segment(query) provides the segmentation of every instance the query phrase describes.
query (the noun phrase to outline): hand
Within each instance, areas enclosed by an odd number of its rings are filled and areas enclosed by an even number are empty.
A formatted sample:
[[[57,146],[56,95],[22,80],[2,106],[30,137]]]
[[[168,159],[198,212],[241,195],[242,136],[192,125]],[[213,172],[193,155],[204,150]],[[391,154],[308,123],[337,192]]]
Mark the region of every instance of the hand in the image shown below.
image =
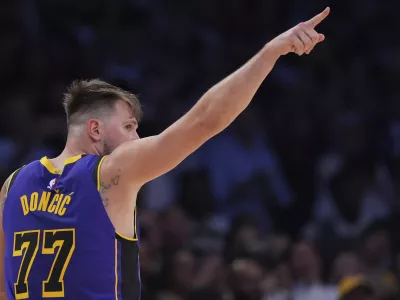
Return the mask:
[[[298,54],[300,56],[305,53],[308,54],[312,51],[316,44],[322,42],[325,38],[325,36],[316,32],[315,27],[319,24],[329,15],[330,9],[328,6],[324,11],[305,22],[299,24],[287,31],[277,37],[270,42],[270,45],[274,46],[281,55],[285,55],[291,52]]]

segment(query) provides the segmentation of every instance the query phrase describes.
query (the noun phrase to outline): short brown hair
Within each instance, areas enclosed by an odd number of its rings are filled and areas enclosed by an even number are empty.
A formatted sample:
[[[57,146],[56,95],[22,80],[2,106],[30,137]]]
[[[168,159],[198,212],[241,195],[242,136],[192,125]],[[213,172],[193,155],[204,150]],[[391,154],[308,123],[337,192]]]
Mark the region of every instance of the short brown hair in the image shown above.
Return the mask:
[[[76,80],[68,87],[67,91],[64,95],[63,104],[66,113],[68,125],[75,125],[82,122],[82,117],[97,110],[104,108],[114,108],[116,101],[121,100],[127,102],[131,107],[134,115],[137,120],[140,121],[142,114],[141,106],[137,96],[118,87],[98,79],[93,79],[89,80]]]

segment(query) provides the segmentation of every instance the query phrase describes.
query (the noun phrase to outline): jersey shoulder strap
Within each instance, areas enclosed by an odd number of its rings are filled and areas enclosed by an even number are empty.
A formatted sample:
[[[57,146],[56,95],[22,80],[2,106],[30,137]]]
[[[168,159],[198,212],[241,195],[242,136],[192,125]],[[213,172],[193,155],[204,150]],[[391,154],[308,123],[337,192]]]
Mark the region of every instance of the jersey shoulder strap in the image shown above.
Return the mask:
[[[22,169],[25,166],[23,166],[21,167],[16,170],[9,176],[8,181],[6,186],[5,195],[7,196],[9,191],[16,179],[19,173]]]
[[[93,168],[92,176],[95,183],[98,191],[100,191],[101,186],[100,173],[101,166],[106,156],[100,157],[102,156],[99,156],[96,161]]]

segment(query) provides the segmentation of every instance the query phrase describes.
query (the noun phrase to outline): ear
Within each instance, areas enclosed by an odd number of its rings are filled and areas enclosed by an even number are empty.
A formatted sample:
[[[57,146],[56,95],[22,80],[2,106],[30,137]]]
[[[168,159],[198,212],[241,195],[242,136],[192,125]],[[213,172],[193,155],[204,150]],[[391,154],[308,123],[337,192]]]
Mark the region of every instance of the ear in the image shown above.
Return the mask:
[[[88,133],[91,139],[97,142],[101,139],[101,123],[99,120],[95,119],[90,119],[88,122],[88,128],[87,126]]]

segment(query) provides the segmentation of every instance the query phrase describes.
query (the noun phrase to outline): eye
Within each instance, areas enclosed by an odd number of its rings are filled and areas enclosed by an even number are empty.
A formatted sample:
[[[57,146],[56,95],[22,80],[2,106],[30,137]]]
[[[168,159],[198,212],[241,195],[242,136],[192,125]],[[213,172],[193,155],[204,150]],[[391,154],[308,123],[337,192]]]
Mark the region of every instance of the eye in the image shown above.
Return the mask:
[[[127,125],[124,127],[128,130],[132,130],[133,128],[134,127],[130,124],[128,125]]]

